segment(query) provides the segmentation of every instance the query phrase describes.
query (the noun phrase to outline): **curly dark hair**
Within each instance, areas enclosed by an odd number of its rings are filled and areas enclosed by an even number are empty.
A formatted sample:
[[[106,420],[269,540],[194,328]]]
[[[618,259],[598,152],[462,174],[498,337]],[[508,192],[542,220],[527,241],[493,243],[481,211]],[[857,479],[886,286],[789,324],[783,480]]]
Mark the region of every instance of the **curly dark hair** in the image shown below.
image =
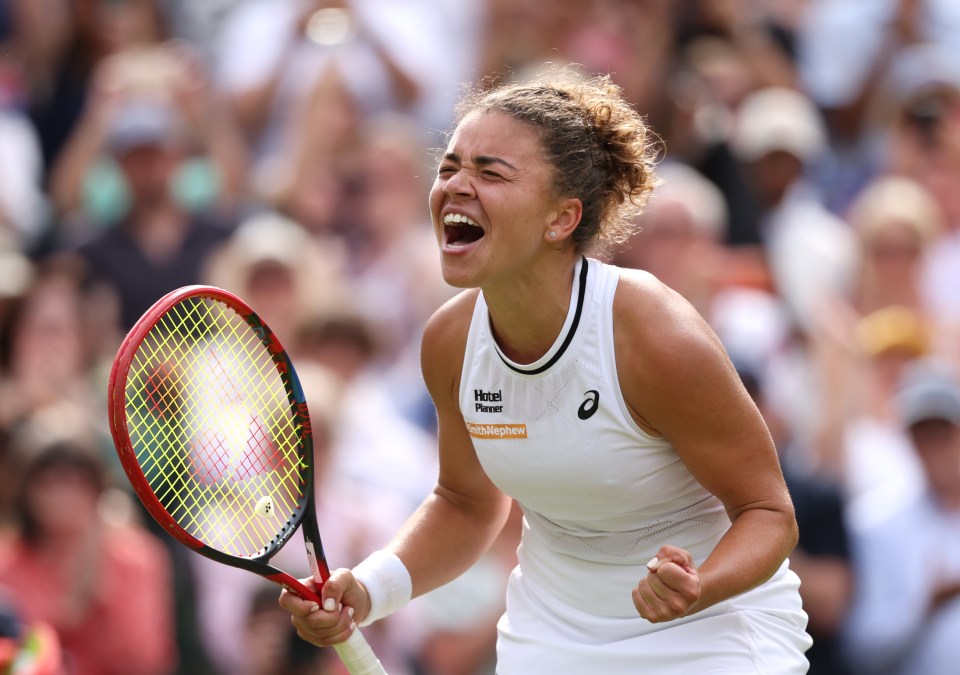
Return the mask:
[[[502,112],[537,129],[548,159],[554,168],[554,190],[557,195],[578,198],[582,204],[581,222],[571,237],[578,251],[604,252],[626,241],[636,229],[636,221],[657,181],[655,169],[661,146],[660,140],[650,129],[641,115],[624,97],[622,90],[607,76],[586,77],[568,69],[531,81],[501,84],[492,89],[484,89],[482,83],[465,94],[454,110],[457,124],[472,113]]]

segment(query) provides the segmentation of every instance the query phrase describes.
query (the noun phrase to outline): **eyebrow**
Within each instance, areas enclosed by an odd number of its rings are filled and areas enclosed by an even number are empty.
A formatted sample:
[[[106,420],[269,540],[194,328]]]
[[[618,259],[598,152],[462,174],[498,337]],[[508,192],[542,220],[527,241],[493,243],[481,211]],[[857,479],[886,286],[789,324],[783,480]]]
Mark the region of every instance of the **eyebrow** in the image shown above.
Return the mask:
[[[474,158],[473,163],[478,166],[487,166],[493,164],[501,164],[512,170],[517,171],[516,167],[505,160],[495,156],[480,155]],[[446,152],[443,159],[453,161],[457,163],[461,163],[461,157],[453,152]]]

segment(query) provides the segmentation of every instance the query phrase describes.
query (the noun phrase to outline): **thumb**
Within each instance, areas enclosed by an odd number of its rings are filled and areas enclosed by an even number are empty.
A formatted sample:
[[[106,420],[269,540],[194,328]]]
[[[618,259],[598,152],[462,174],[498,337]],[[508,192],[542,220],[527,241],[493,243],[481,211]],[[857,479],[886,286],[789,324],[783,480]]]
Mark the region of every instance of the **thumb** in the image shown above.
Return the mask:
[[[322,608],[326,611],[337,611],[341,605],[344,594],[349,587],[353,582],[352,574],[347,569],[338,569],[333,571],[321,589]]]
[[[656,572],[666,563],[672,563],[690,572],[694,571],[694,562],[690,553],[684,549],[669,545],[662,545],[655,556],[647,563],[647,567],[650,572]]]
[[[345,604],[354,610],[359,620],[368,614],[370,609],[370,603],[369,596],[365,588],[356,578],[351,569],[342,568],[333,571],[321,590],[321,598],[323,602],[323,609],[327,611],[340,611]]]
[[[674,546],[665,545],[660,548],[656,557],[651,560],[647,565],[649,573],[656,576],[667,588],[677,592],[684,593],[699,586],[699,577],[692,557],[688,551]]]

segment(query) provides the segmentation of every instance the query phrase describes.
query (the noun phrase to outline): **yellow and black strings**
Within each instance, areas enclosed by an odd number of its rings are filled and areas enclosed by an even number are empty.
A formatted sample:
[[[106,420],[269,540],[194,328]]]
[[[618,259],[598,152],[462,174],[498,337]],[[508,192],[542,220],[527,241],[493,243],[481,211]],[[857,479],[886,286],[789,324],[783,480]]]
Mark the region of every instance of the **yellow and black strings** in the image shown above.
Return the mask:
[[[209,298],[192,297],[177,304],[148,332],[132,359],[126,385],[126,407],[128,428],[133,450],[149,485],[167,512],[187,532],[210,547],[235,556],[253,556],[262,553],[290,523],[302,495],[304,479],[300,453],[300,425],[275,362],[250,325],[229,306]]]

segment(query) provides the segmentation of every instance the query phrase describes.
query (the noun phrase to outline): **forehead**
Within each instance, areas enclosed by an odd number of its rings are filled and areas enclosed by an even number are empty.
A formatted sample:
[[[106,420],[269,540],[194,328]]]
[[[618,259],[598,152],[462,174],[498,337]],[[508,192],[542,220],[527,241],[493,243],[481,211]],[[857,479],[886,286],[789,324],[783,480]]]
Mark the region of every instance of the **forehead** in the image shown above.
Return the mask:
[[[478,156],[489,156],[505,160],[515,166],[535,162],[543,162],[545,155],[537,132],[535,128],[504,113],[494,112],[474,112],[466,116],[458,125],[451,138],[447,148],[448,153],[454,153],[464,161],[469,161]]]

